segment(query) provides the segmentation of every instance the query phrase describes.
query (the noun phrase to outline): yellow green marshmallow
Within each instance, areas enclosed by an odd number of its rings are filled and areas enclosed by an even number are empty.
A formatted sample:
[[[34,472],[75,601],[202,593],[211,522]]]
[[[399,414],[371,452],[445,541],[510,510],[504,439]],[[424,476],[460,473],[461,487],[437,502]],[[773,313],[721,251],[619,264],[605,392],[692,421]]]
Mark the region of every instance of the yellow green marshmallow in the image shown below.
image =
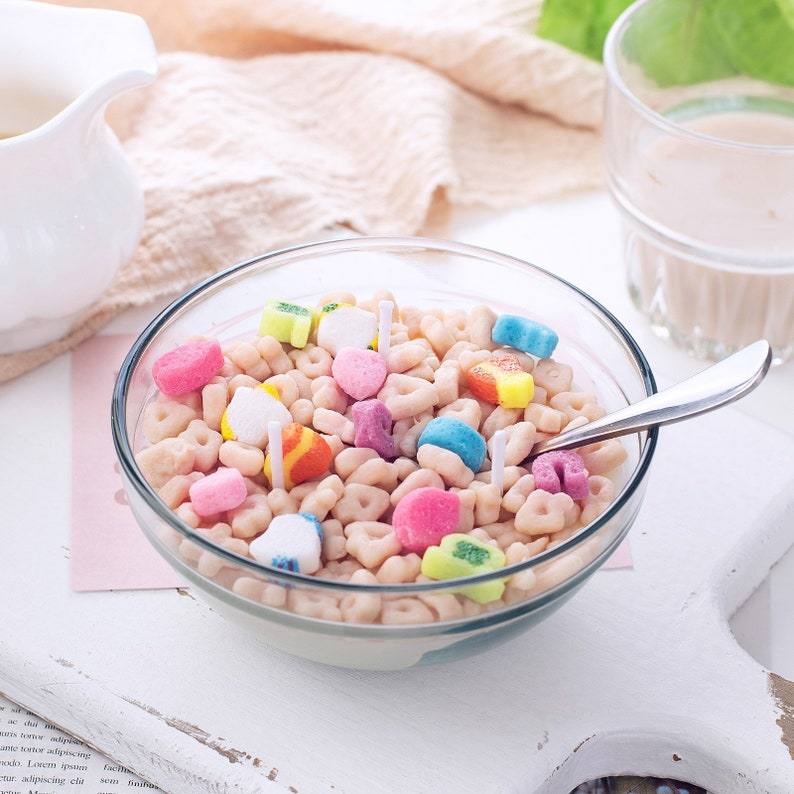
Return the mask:
[[[504,567],[506,563],[505,555],[499,548],[462,533],[452,533],[444,537],[437,546],[428,547],[422,558],[421,571],[427,577],[438,580],[452,579],[476,575]],[[458,592],[482,604],[497,600],[503,595],[505,585],[503,580],[494,580],[462,588]]]

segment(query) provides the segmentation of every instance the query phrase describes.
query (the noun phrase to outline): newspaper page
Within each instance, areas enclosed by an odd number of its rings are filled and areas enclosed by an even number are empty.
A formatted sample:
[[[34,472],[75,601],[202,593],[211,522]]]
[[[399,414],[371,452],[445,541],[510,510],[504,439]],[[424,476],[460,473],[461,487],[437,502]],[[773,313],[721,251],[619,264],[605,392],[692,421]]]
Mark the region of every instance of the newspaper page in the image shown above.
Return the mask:
[[[80,792],[84,794],[117,794],[121,792],[139,791],[151,794],[162,794],[161,790],[115,763],[81,741],[65,733],[24,708],[0,696],[0,794],[64,794],[68,792]]]

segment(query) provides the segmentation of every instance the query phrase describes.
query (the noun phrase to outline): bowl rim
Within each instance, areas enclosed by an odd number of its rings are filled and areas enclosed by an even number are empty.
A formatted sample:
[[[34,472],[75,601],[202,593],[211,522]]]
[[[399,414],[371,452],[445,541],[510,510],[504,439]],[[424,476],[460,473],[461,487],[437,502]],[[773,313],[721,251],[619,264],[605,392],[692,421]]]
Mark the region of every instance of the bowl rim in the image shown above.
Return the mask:
[[[120,366],[114,385],[111,401],[111,428],[113,441],[123,477],[154,513],[172,529],[201,548],[261,578],[286,585],[349,593],[422,594],[466,588],[499,579],[503,579],[550,562],[575,548],[594,535],[617,514],[645,479],[657,445],[658,427],[632,434],[645,437],[636,466],[607,509],[591,522],[560,543],[529,558],[495,570],[461,578],[402,583],[362,583],[322,578],[269,566],[219,545],[181,520],[160,498],[138,469],[128,437],[126,415],[126,388],[147,348],[161,329],[190,306],[196,300],[250,269],[263,270],[284,265],[294,258],[352,251],[393,249],[435,251],[497,262],[515,270],[530,270],[567,288],[607,320],[632,357],[638,368],[647,396],[657,391],[655,379],[645,355],[624,325],[598,301],[580,288],[548,270],[514,256],[476,245],[437,238],[417,236],[350,236],[284,247],[238,263],[222,270],[201,281],[173,300],[153,318],[135,340]],[[616,543],[606,545],[593,559],[602,557],[616,547]],[[555,587],[527,599],[544,596]],[[625,537],[632,521],[619,538]]]

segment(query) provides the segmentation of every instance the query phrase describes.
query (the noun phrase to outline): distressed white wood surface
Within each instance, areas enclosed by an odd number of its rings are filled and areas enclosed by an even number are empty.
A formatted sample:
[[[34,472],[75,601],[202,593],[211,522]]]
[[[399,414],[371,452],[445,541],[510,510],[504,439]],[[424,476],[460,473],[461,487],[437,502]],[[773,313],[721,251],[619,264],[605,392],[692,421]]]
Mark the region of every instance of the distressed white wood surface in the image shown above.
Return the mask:
[[[581,781],[609,773],[666,774],[722,793],[790,794],[794,777],[794,686],[757,663],[732,637],[726,620],[794,542],[794,424],[790,414],[794,366],[776,369],[757,393],[738,406],[663,430],[647,498],[631,535],[634,569],[599,572],[560,612],[532,632],[484,655],[445,666],[398,673],[369,673],[326,668],[267,649],[184,592],[72,593],[68,581],[69,460],[68,357],[0,388],[0,478],[4,519],[0,574],[0,692],[99,748],[169,792],[516,792],[565,794]],[[490,218],[460,216],[448,235],[519,255],[551,268],[595,294],[626,323],[644,347],[659,378],[670,381],[703,366],[653,340],[622,294],[622,275],[611,210],[599,194]]]

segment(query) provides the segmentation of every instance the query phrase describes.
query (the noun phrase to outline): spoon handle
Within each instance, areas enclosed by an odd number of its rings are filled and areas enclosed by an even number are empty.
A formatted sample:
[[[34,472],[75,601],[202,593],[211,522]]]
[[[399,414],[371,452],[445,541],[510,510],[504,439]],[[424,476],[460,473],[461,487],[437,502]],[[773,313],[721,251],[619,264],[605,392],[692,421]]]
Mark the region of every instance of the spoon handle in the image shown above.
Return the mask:
[[[568,449],[692,417],[728,404],[744,396],[755,388],[764,378],[771,364],[772,354],[769,342],[760,339],[693,376],[664,390],[601,418],[536,444],[528,459],[555,449]]]

